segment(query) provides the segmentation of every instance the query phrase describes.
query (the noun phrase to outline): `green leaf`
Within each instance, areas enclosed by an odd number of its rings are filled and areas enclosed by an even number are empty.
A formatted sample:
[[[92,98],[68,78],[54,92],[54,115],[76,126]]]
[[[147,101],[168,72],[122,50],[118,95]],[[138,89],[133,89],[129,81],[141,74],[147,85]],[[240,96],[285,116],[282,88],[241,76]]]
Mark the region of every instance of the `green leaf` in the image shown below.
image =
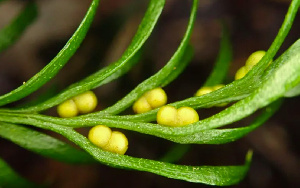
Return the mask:
[[[37,8],[35,3],[31,2],[26,5],[26,6],[14,19],[11,23],[0,30],[0,52],[1,52],[6,49],[17,41],[21,36],[30,24],[34,21],[37,16]]]
[[[9,123],[0,122],[0,137],[2,137],[13,142],[18,145],[26,149],[34,152],[43,156],[52,158],[59,161],[70,163],[81,163],[94,162],[93,158],[85,152],[76,149],[67,144],[52,137],[42,133],[22,126]]]
[[[111,165],[112,161],[114,166],[126,167],[132,169],[143,171],[151,172],[165,177],[183,180],[191,182],[202,183],[212,185],[222,185],[222,186],[235,184],[241,181],[244,177],[249,167],[251,157],[248,157],[246,164],[243,166],[192,166],[178,165],[139,158],[135,158],[128,156],[122,156],[111,153],[105,157],[100,150],[92,145],[87,146],[89,141],[80,138],[80,142],[78,141],[76,142],[88,152],[101,162]]]
[[[245,165],[241,166],[192,166],[178,165],[150,160],[148,159],[136,158],[125,155],[120,155],[109,152],[103,151],[95,146],[85,138],[85,137],[70,129],[69,131],[63,131],[58,130],[56,131],[65,136],[81,147],[88,152],[98,160],[103,163],[109,165],[116,167],[124,167],[141,171],[145,171],[150,172],[170,178],[179,179],[192,182],[203,183],[213,185],[222,185],[222,186],[235,184],[242,180],[248,170],[252,156],[251,152],[247,154],[246,161]]]
[[[225,25],[226,24],[222,23],[222,36],[220,44],[220,48],[217,60],[216,61],[215,65],[211,73],[208,78],[204,84],[204,86],[212,86],[223,83],[224,79],[226,78],[229,67],[232,60],[232,46],[230,41],[230,37],[228,29]]]
[[[89,9],[83,20],[73,35],[69,40],[64,47],[50,63],[46,66],[39,72],[31,78],[25,83],[14,90],[4,95],[0,96],[0,106],[16,101],[30,94],[38,89],[47,82],[55,76],[58,72],[68,61],[73,55],[76,51],[85,37],[86,34],[91,24],[100,0],[93,0]]]
[[[41,128],[51,130],[60,134],[64,136],[85,150],[94,157],[98,161],[107,165],[115,167],[120,167],[150,172],[171,178],[184,180],[192,182],[196,182],[209,184],[214,185],[231,185],[239,182],[245,175],[248,169],[251,157],[246,160],[246,164],[242,166],[190,166],[178,165],[150,160],[148,159],[136,158],[125,155],[121,155],[109,152],[104,151],[100,149],[91,143],[88,139],[77,132],[71,128],[56,124],[42,121],[36,121],[37,124],[34,126]]]
[[[15,172],[4,160],[0,158],[0,187],[7,188],[21,188],[19,187],[25,188],[29,188],[38,187],[37,185],[25,179]]]
[[[98,161],[107,165],[117,167],[123,167],[137,170],[150,172],[171,178],[184,180],[192,182],[196,182],[209,184],[216,185],[229,185],[237,183],[244,177],[248,169],[250,160],[249,157],[245,165],[241,166],[190,166],[178,165],[167,163],[160,162],[152,160],[132,157],[125,155],[120,155],[113,153],[104,151],[100,149],[95,146],[85,137],[75,131],[71,128],[56,124],[42,121],[36,121],[36,127],[51,130],[60,134],[64,136],[74,143],[78,145],[92,155]]]
[[[165,0],[151,0],[147,10],[138,30],[131,43],[122,56],[118,61],[102,69],[82,80],[78,82],[73,84],[60,93],[56,96],[38,105],[26,108],[17,109],[14,111],[21,112],[34,112],[41,111],[59,104],[67,99],[91,89],[95,88],[109,82],[110,81],[117,78],[123,74],[131,68],[135,64],[135,60],[131,60],[140,49],[153,31],[155,24],[156,24],[164,6]]]

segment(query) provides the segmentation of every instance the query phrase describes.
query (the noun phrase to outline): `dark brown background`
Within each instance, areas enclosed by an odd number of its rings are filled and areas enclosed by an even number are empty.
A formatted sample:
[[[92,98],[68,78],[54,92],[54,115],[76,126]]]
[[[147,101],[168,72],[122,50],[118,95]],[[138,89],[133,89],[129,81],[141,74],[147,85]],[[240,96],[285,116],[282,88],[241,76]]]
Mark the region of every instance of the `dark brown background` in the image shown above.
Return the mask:
[[[243,65],[246,59],[255,50],[267,50],[274,38],[283,20],[289,4],[289,0],[200,0],[197,20],[191,41],[195,49],[195,56],[185,72],[175,81],[165,88],[171,102],[183,99],[192,95],[204,82],[210,71],[217,56],[221,32],[220,20],[225,21],[229,28],[233,45],[234,55],[227,82],[232,80],[237,69]],[[223,145],[193,145],[190,151],[180,160],[178,164],[195,165],[237,165],[243,163],[245,154],[250,147],[255,151],[250,171],[245,179],[237,187],[300,187],[300,174],[299,123],[298,110],[299,98],[286,99],[281,109],[267,123],[244,138],[232,143]],[[4,94],[15,88],[35,74],[55,56],[75,30],[89,5],[90,1],[76,0],[41,0],[37,2],[39,9],[39,16],[35,23],[28,29],[18,42],[0,55],[0,94]],[[134,34],[147,5],[148,1],[134,0],[103,0],[100,4],[95,20],[86,38],[76,54],[55,78],[50,83],[21,102],[32,100],[50,88],[55,91],[59,91],[74,82],[84,77],[119,58]],[[60,188],[71,187],[75,188],[92,187],[171,187],[175,188],[188,187],[209,187],[209,186],[170,179],[149,173],[116,169],[101,165],[81,165],[77,166],[65,164],[33,154],[5,140],[0,139],[0,156],[21,174],[33,181],[41,183],[47,183],[52,187]],[[95,90],[99,100],[99,110],[111,105],[131,90],[140,82],[160,69],[169,59],[177,48],[186,27],[190,10],[191,0],[186,1],[178,0],[167,0],[165,8],[157,26],[144,48],[144,54],[141,62],[126,75],[110,84]],[[124,131],[129,138],[129,146],[128,155],[153,159],[159,159],[173,144],[164,140],[127,131]],[[0,5],[0,28],[9,23],[22,7],[25,1],[11,0]],[[280,54],[299,38],[299,14],[291,31],[279,52]],[[204,118],[219,111],[220,109],[199,110],[200,118]],[[236,123],[239,126],[249,125],[253,116]],[[56,115],[54,108],[46,112],[51,115]],[[79,129],[83,134],[87,134],[88,129]]]

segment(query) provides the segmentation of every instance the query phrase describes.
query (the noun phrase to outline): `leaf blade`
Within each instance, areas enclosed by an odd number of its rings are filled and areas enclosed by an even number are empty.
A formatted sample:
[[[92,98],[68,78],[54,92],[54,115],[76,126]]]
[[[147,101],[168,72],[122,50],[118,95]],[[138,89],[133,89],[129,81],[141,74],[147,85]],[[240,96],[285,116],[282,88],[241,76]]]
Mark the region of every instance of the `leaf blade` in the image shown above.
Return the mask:
[[[104,164],[115,167],[127,168],[142,171],[154,173],[163,176],[170,178],[183,180],[198,183],[203,183],[213,185],[230,185],[235,184],[242,180],[246,174],[248,170],[251,160],[252,153],[247,154],[246,161],[244,165],[236,166],[191,166],[179,165],[151,160],[149,159],[137,158],[126,155],[121,155],[105,151],[102,150],[94,145],[85,137],[75,131],[71,128],[57,125],[46,127],[39,125],[36,127],[42,127],[46,129],[51,130],[60,134],[64,136],[82,148],[92,155],[95,159]]]
[[[248,154],[245,164],[240,166],[193,166],[177,165],[169,163],[160,162],[152,160],[132,157],[125,155],[120,155],[107,152],[105,157],[101,156],[104,155],[102,151],[94,146],[84,137],[76,136],[70,133],[61,133],[65,136],[81,147],[92,155],[98,160],[107,164],[108,165],[115,165],[132,169],[154,173],[163,176],[170,178],[183,180],[191,182],[208,184],[211,185],[222,185],[222,186],[235,184],[241,181],[245,176],[248,170],[250,164],[252,153]],[[74,139],[72,138],[77,137]]]
[[[41,155],[60,161],[70,163],[90,163],[95,161],[88,154],[82,151],[78,150],[63,142],[47,135],[31,129],[21,126],[9,123],[0,122],[0,137],[2,137],[13,142],[14,143],[26,149]]]
[[[58,72],[68,61],[76,51],[80,45],[84,38],[90,26],[97,9],[100,0],[93,0],[87,12],[80,25],[66,44],[53,60],[40,71],[22,85],[10,92],[1,96],[0,97],[0,106],[16,101],[30,94],[40,88],[44,84],[54,77]]]

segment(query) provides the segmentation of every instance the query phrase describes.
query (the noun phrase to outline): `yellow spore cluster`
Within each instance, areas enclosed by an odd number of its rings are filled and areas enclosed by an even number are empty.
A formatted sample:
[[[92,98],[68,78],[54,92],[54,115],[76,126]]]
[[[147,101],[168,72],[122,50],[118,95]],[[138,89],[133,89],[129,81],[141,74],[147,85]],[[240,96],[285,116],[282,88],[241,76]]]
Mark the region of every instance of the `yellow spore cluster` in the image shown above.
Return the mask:
[[[201,96],[207,94],[211,92],[219,89],[225,86],[224,84],[219,84],[217,85],[209,87],[211,86],[205,86],[201,88],[196,92],[195,96]]]
[[[235,75],[235,80],[237,80],[243,78],[253,67],[254,66],[263,58],[266,53],[265,51],[257,51],[253,53],[248,57],[248,59],[246,61],[245,66],[244,66],[239,69],[238,70]]]
[[[138,113],[143,113],[151,110],[162,106],[166,104],[167,102],[167,96],[165,92],[162,88],[158,87],[158,88],[153,89],[143,94],[133,105],[133,107],[132,107],[134,112],[140,114]]]
[[[96,107],[98,102],[96,95],[91,91],[87,91],[64,102],[59,105],[58,104],[57,111],[58,115],[65,118],[68,117],[72,117],[76,116],[80,113],[82,113],[83,114],[92,112]]]
[[[104,150],[107,151],[123,155],[127,151],[128,147],[128,140],[126,136],[122,133],[118,131],[113,131],[108,127],[104,125],[98,125],[89,130],[88,139],[95,145]]]
[[[224,84],[219,84],[214,86],[208,87],[210,86],[205,86],[201,88],[196,92],[195,96],[201,96],[207,94],[211,92],[219,89],[225,86]],[[214,105],[217,107],[223,107],[227,105],[227,103],[221,103],[223,104]]]
[[[179,127],[187,125],[199,121],[199,117],[198,114],[193,108],[189,107],[181,107],[178,109],[174,108],[176,107],[166,105],[160,108],[157,114],[157,123],[163,125],[174,127]]]

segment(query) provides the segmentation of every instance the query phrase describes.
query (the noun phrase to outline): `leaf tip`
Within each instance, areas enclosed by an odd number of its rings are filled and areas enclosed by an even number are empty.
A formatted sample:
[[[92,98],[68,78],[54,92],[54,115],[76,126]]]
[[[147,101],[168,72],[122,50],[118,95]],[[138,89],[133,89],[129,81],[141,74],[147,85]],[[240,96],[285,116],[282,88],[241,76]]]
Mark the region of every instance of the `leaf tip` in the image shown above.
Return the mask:
[[[249,164],[251,163],[253,154],[253,150],[252,149],[248,150],[248,151],[246,155],[246,163]]]

